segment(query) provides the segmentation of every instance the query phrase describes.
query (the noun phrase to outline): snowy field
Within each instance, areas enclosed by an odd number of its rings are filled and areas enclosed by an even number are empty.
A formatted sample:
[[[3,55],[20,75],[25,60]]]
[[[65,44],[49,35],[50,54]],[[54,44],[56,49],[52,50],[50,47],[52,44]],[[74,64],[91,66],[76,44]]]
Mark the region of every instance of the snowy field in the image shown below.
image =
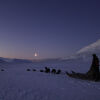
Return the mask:
[[[69,61],[50,61],[27,63],[0,63],[0,69],[4,69],[6,71],[0,71],[0,100],[100,100],[100,82],[84,81],[85,80],[76,79],[68,77],[65,73],[66,71],[71,72],[69,71],[73,70],[77,72],[87,72],[87,71],[90,67],[91,61],[72,60],[67,60]],[[45,66],[47,66],[51,68],[60,69],[62,70],[62,73],[60,75],[56,75],[49,73],[38,72],[41,70],[39,69],[44,69]],[[38,71],[34,72],[32,71],[32,69],[36,69]],[[31,71],[26,71],[28,67],[29,69],[30,67]]]

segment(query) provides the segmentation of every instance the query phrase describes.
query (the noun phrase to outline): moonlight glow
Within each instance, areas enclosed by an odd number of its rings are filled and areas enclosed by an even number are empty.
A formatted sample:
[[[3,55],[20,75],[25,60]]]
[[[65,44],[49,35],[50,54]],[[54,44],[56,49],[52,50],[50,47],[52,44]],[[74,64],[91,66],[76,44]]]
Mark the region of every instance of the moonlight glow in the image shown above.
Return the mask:
[[[34,55],[36,58],[38,56],[36,52]]]

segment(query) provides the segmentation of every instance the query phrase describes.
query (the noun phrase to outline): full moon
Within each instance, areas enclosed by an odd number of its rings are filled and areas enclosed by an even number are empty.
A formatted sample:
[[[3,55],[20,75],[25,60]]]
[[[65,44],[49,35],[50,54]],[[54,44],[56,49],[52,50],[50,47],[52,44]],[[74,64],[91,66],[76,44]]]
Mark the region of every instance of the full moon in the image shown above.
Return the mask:
[[[38,56],[36,52],[34,55],[36,58]]]

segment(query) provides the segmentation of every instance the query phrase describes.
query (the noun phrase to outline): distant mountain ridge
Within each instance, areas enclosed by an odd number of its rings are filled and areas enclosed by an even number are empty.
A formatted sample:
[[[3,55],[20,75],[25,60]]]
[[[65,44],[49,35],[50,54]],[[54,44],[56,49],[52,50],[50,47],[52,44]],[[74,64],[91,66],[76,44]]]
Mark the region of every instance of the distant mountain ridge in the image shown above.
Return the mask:
[[[0,57],[0,61],[7,62],[12,62],[13,59]]]
[[[4,61],[0,56],[0,63],[5,63],[7,61]]]
[[[0,57],[0,63],[6,63],[8,62],[11,63],[9,62],[14,63],[28,63],[33,62],[31,60],[23,59],[13,59]]]

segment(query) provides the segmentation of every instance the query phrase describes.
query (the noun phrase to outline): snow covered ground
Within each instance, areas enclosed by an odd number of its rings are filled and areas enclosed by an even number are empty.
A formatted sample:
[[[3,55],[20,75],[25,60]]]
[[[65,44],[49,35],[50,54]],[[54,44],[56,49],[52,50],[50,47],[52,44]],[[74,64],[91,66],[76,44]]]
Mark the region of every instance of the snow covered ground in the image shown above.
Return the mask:
[[[91,61],[72,60],[67,60],[65,61],[48,61],[28,63],[0,63],[0,69],[4,68],[3,69],[6,71],[0,71],[0,100],[100,100],[100,82],[85,81],[83,80],[71,78],[66,75],[65,72],[68,71],[70,72],[72,70],[79,72],[85,72],[89,69]],[[48,74],[39,72],[40,69],[44,69],[45,66],[47,66],[51,68],[61,69],[62,71],[63,72],[59,75],[55,75],[50,73]],[[26,71],[27,68],[29,68],[32,70],[33,68],[37,70],[36,72],[30,71]]]

